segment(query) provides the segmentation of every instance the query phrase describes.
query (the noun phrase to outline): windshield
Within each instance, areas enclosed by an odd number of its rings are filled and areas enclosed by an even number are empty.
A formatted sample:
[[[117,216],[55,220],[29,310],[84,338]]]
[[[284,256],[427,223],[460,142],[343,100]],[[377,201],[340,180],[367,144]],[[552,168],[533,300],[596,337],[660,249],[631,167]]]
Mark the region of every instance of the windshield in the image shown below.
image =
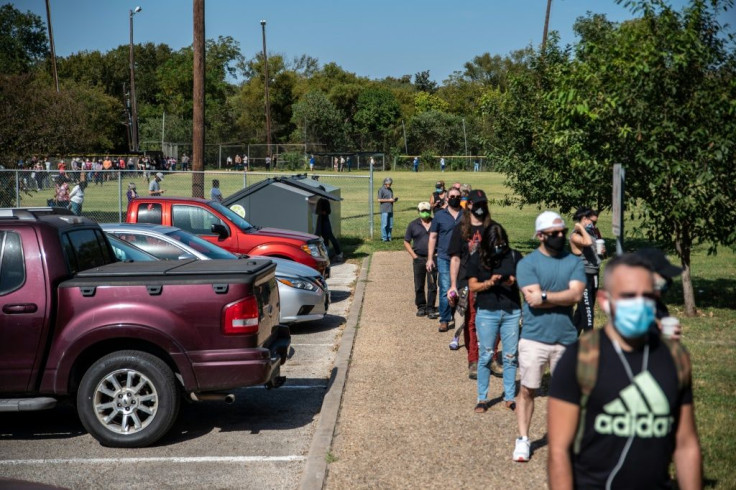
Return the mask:
[[[218,202],[213,201],[209,201],[210,206],[218,211],[226,217],[232,223],[243,231],[249,231],[249,229],[256,228],[246,220],[236,213],[230,209]]]
[[[197,236],[181,230],[177,230],[167,233],[167,236],[173,238],[199,252],[211,259],[237,259],[237,256]]]
[[[107,232],[107,237],[112,247],[116,257],[120,261],[126,262],[129,261],[137,262],[150,261],[156,261],[158,259],[137,247]]]

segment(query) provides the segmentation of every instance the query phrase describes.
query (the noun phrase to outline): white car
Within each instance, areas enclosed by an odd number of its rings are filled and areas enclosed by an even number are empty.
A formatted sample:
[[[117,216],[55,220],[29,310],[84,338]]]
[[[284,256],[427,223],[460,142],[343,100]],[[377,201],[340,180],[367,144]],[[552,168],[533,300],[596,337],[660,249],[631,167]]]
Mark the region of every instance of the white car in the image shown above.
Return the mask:
[[[257,256],[249,256],[249,260],[272,260],[276,265],[276,276],[280,297],[280,320],[283,324],[320,320],[326,315],[330,302],[330,293],[326,282],[317,270],[299,263],[285,259]],[[121,223],[100,225],[105,232],[128,242],[161,260],[197,259],[201,260],[222,259],[236,259],[241,258],[197,236],[175,227],[161,225]]]

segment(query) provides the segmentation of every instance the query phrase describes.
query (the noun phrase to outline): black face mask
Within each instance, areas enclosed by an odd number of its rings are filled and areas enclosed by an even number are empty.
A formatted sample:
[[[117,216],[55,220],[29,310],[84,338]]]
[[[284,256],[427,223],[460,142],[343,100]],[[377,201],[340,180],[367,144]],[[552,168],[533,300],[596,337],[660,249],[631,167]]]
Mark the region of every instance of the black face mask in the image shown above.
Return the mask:
[[[456,208],[460,207],[460,197],[451,197],[448,199],[448,203],[450,207]]]
[[[565,245],[566,239],[564,235],[556,235],[554,236],[547,236],[545,239],[545,246],[551,250],[557,252],[563,251]]]
[[[485,219],[483,218],[488,215],[488,209],[484,206],[476,206],[478,207],[473,207],[472,213],[480,220],[481,220]]]

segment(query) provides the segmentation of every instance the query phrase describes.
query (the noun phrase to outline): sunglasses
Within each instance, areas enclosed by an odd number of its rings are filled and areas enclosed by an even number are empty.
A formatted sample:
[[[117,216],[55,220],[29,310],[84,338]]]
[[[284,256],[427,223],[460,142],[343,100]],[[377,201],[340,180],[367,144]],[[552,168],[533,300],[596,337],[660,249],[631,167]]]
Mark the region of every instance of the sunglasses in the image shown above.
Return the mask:
[[[560,236],[564,236],[567,235],[568,231],[569,231],[568,228],[563,228],[565,229],[555,231],[547,232],[542,232],[542,234],[548,237]]]

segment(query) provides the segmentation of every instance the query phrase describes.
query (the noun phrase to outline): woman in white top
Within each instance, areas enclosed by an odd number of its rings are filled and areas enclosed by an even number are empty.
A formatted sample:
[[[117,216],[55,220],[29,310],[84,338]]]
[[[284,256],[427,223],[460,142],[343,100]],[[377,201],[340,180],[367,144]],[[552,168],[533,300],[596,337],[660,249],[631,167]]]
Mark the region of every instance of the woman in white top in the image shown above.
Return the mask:
[[[78,216],[81,216],[82,208],[84,200],[84,192],[87,186],[87,181],[81,181],[74,187],[69,195],[71,203],[70,204],[70,208],[73,213]]]

